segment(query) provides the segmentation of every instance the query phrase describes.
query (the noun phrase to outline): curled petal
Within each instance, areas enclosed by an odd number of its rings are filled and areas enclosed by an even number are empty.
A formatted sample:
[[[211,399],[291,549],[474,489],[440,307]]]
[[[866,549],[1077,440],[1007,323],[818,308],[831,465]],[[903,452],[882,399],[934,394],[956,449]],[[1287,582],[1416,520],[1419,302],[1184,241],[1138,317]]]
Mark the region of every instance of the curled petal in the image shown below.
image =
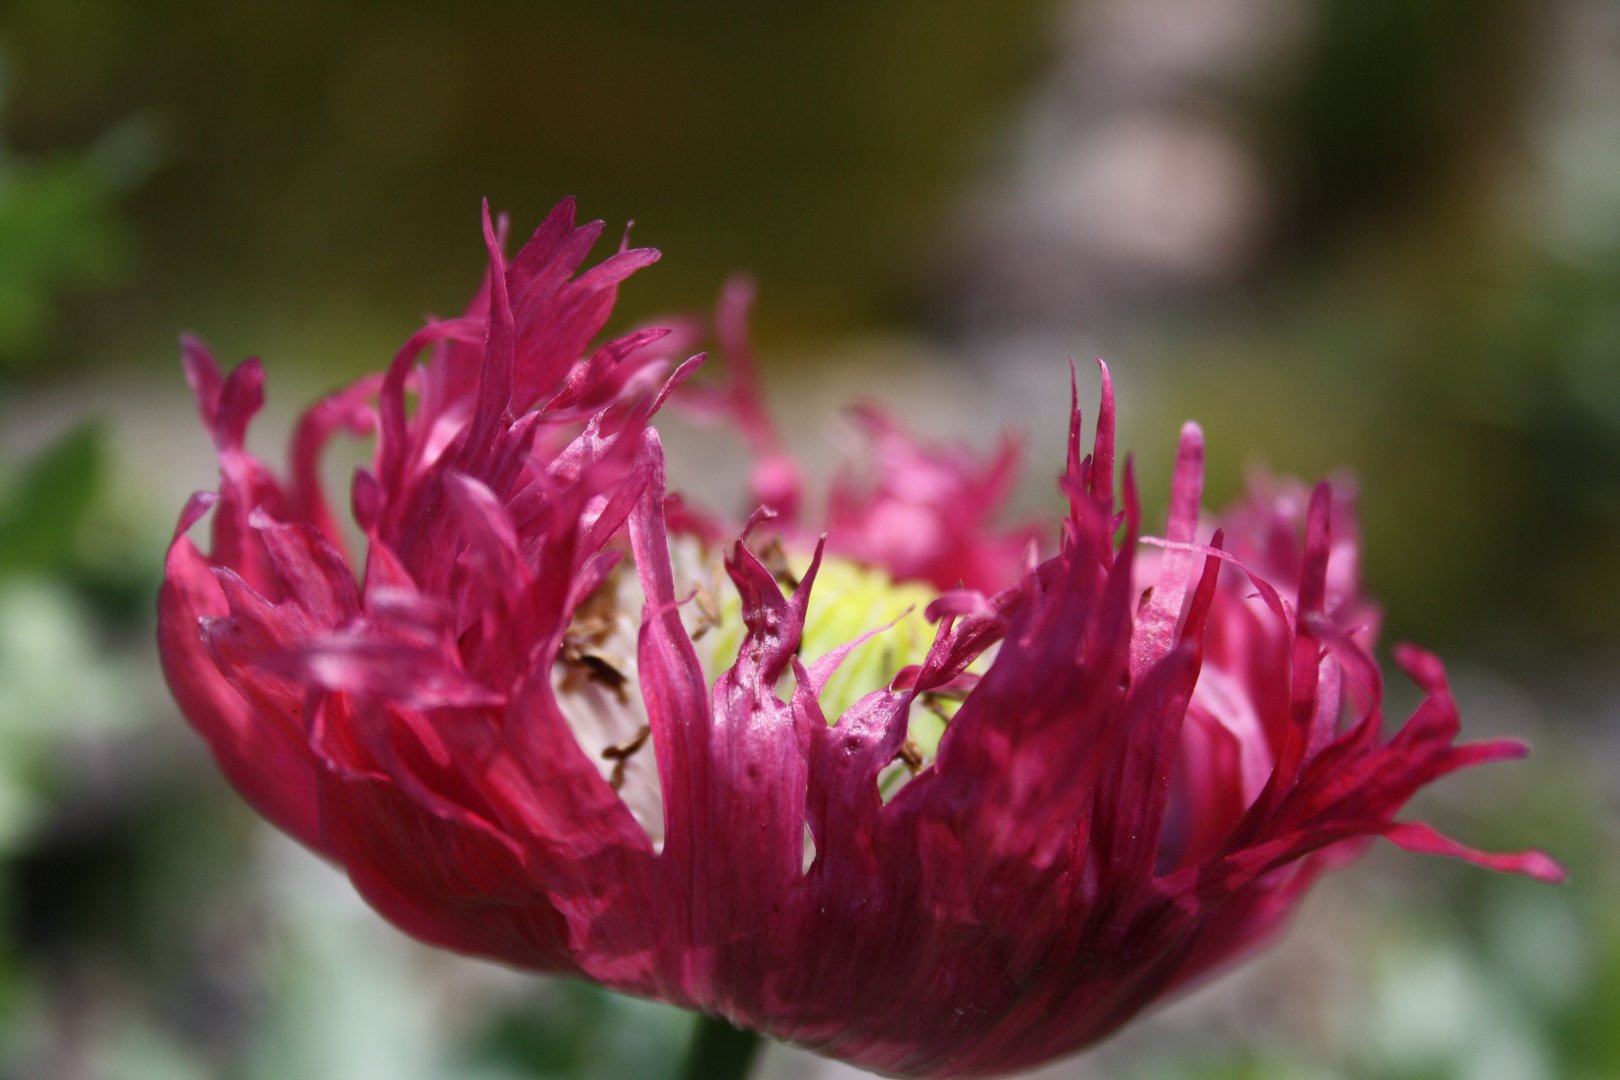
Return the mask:
[[[1036,1065],[1104,1038],[1137,1013],[1272,936],[1320,873],[1354,859],[1374,838],[1550,882],[1565,875],[1544,853],[1486,854],[1397,816],[1417,790],[1454,771],[1525,754],[1515,740],[1457,743],[1462,721],[1438,658],[1408,646],[1395,653],[1425,699],[1387,740],[1374,642],[1379,612],[1359,591],[1359,537],[1349,487],[1253,479],[1249,496],[1216,521],[1202,516],[1204,438],[1196,424],[1181,429],[1164,537],[1140,552],[1141,511],[1131,457],[1117,472],[1115,394],[1107,365],[1091,452],[1085,456],[1074,374],[1058,545],[1043,559],[1040,530],[998,524],[1020,457],[1011,438],[989,455],[918,440],[877,406],[856,410],[875,462],[833,482],[825,533],[806,527],[802,476],[766,411],[746,327],[753,283],[729,282],[712,319],[726,367],[719,385],[695,386],[692,320],[599,344],[620,281],[658,254],[628,246],[581,270],[602,229],[564,200],[508,260],[505,222],[483,214],[487,277],[462,318],[429,322],[382,371],[316,404],[299,423],[286,484],[244,448],[248,424],[263,402],[263,370],[252,360],[225,376],[200,342],[184,340],[183,365],[220,461],[220,492],[194,495],[178,519],[159,602],[161,658],[174,696],[241,793],[272,821],[342,865],[376,910],[422,941],[536,970],[567,973],[711,1014],[897,1077],[985,1077]],[[649,420],[671,398],[735,423],[754,454],[755,512],[741,528],[696,512],[666,490],[663,446]],[[375,459],[355,475],[349,503],[368,547],[360,575],[352,569],[320,483],[321,448],[340,429],[377,435]],[[213,545],[205,556],[188,535],[210,513]]]

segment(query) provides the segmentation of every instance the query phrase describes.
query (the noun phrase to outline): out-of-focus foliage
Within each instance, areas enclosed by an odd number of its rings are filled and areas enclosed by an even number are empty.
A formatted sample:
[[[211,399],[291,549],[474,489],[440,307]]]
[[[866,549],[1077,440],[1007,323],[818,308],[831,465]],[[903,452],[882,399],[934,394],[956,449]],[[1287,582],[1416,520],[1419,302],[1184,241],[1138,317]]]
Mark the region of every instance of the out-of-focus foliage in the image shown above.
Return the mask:
[[[1286,316],[1255,326],[1207,328],[1177,344],[1177,378],[1169,396],[1180,409],[1206,420],[1218,493],[1230,496],[1235,478],[1259,455],[1296,473],[1321,473],[1353,462],[1364,492],[1368,569],[1377,594],[1390,598],[1391,632],[1436,644],[1562,662],[1608,652],[1620,643],[1611,613],[1620,589],[1620,404],[1611,385],[1620,375],[1620,247],[1577,263],[1520,241],[1506,255],[1474,245],[1452,249],[1456,262],[1438,267],[1426,261],[1369,277],[1364,266],[1353,277],[1316,285]]]
[[[110,664],[97,647],[96,612],[70,583],[86,569],[76,547],[89,518],[102,474],[104,447],[98,428],[89,424],[72,431],[15,470],[0,494],[0,851],[15,850],[41,812],[42,791],[50,788],[46,759],[69,737],[126,727],[133,717],[127,697],[131,685],[139,681],[128,660]]]
[[[1292,255],[1342,242],[1369,223],[1432,213],[1436,203],[1456,196],[1509,131],[1522,98],[1539,35],[1539,5],[1523,0],[1317,0],[1300,6],[1314,22],[1306,48],[1272,85],[1276,93],[1262,110],[1263,138],[1272,167],[1284,184],[1281,245]]]
[[[92,423],[72,431],[19,468],[0,500],[0,574],[14,575],[26,571],[42,572],[63,571],[71,564],[73,546],[102,479],[104,446],[101,434]]]
[[[1072,41],[1071,15],[1110,10],[1148,58],[1068,72],[1091,96],[1072,111],[1081,127],[1130,94],[1132,110],[1156,108],[1162,86],[1086,83],[1093,70],[1141,73],[1248,19],[1292,24],[1293,49],[1228,94],[1203,70],[1174,88],[1179,106],[1251,147],[1269,184],[1253,252],[1216,286],[1129,293],[1133,306],[1097,316],[1121,381],[1149,367],[1166,425],[1196,415],[1208,431],[1212,505],[1229,497],[1252,459],[1304,476],[1349,466],[1362,476],[1370,578],[1394,632],[1511,672],[1547,719],[1536,759],[1435,814],[1457,834],[1496,848],[1543,844],[1572,866],[1574,884],[1553,891],[1408,856],[1378,859],[1318,898],[1355,908],[1341,943],[1349,987],[1308,1023],[1236,1011],[1212,1036],[1175,1040],[1175,1009],[1122,1062],[1104,1051],[1058,1073],[1135,1080],[1603,1080],[1620,1074],[1620,849],[1604,755],[1612,756],[1620,569],[1620,116],[1612,0],[1059,0],[660,4],[654,0],[490,4],[16,0],[0,5],[9,72],[0,171],[0,376],[40,393],[64,371],[85,383],[150,364],[174,399],[185,395],[171,349],[176,329],[202,330],[229,356],[262,349],[273,369],[302,361],[333,380],[385,357],[426,306],[449,314],[477,280],[482,252],[467,240],[480,196],[512,211],[519,231],[565,193],[668,255],[626,288],[627,318],[706,305],[728,272],[746,267],[762,280],[763,353],[911,318],[968,162],[1020,151],[990,126]],[[112,415],[0,467],[0,1075],[63,1080],[575,1080],[672,1075],[689,1021],[674,1011],[429,953],[382,926],[335,873],[252,822],[166,701],[149,642],[162,545],[142,514],[173,520],[158,476],[130,475]],[[1052,336],[1049,388],[1062,384],[1062,354],[1092,340],[1090,311]],[[814,1076],[803,1060],[777,1056],[768,1075]]]
[[[167,363],[176,325],[202,331],[228,356],[263,349],[357,372],[365,365],[342,345],[390,349],[397,328],[429,307],[450,314],[481,272],[481,251],[467,239],[484,196],[522,232],[564,194],[618,229],[633,216],[638,241],[679,255],[681,268],[641,274],[626,295],[627,317],[708,304],[724,276],[744,265],[769,282],[774,300],[767,324],[819,337],[894,316],[979,134],[1039,67],[1046,0],[831,0],[816,5],[618,0],[478,4],[224,0],[17,0],[0,7],[0,32],[16,61],[10,124],[21,146],[58,145],[141,107],[162,116],[173,143],[164,178],[129,203],[148,270],[121,295],[92,309],[112,334],[86,334],[85,346]]]
[[[1242,295],[1223,292],[1211,309],[1169,320],[1166,395],[1173,411],[1200,417],[1209,433],[1215,494],[1229,496],[1246,466],[1258,459],[1301,475],[1350,466],[1363,480],[1369,571],[1375,593],[1388,598],[1391,633],[1531,666],[1609,654],[1620,642],[1611,612],[1620,593],[1620,163],[1611,150],[1620,113],[1613,4],[1535,4],[1506,0],[1480,4],[1321,0],[1311,42],[1272,90],[1281,97],[1257,111],[1280,188],[1270,254]]]
[[[545,993],[499,1016],[469,1047],[467,1068],[485,1069],[491,1078],[568,1077],[580,1080],[612,1080],[629,1075],[650,1080],[669,1080],[679,1072],[680,1054],[674,1052],[688,1036],[689,1018],[667,1008],[615,995],[586,984],[560,981],[547,987]]]
[[[121,281],[130,266],[130,231],[116,204],[157,164],[159,149],[158,129],[149,117],[133,116],[115,125],[86,150],[56,150],[40,155],[21,155],[0,143],[0,372],[12,374],[37,366],[48,354],[46,347],[58,321],[61,294],[103,288]]]

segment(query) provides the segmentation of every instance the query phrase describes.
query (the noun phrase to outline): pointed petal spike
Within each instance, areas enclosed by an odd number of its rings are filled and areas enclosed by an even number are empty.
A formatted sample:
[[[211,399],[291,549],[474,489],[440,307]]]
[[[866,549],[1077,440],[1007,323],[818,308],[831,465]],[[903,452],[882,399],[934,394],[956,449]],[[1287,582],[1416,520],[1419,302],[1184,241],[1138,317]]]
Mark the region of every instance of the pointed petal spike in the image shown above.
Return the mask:
[[[1313,491],[1308,511],[1306,533],[1306,550],[1299,595],[1300,612],[1318,612],[1324,610],[1327,564],[1331,549],[1331,522],[1332,490],[1327,480],[1318,483]]]
[[[1565,884],[1569,879],[1568,871],[1554,859],[1538,850],[1499,854],[1486,852],[1460,843],[1440,833],[1429,825],[1419,822],[1395,822],[1382,829],[1384,837],[1405,850],[1417,853],[1453,857],[1499,872],[1521,874],[1546,884]]]
[[[208,491],[197,491],[189,498],[180,515],[171,539],[178,540],[219,501],[219,494]]]
[[[1095,435],[1093,456],[1094,462],[1091,479],[1091,494],[1095,500],[1109,510],[1113,508],[1113,480],[1116,424],[1114,395],[1110,372],[1100,355],[1096,359],[1099,366],[1101,389],[1098,423]]]
[[[1195,540],[1203,486],[1205,453],[1203,432],[1197,422],[1189,421],[1182,428],[1172,480],[1171,496],[1166,538],[1188,544]]]

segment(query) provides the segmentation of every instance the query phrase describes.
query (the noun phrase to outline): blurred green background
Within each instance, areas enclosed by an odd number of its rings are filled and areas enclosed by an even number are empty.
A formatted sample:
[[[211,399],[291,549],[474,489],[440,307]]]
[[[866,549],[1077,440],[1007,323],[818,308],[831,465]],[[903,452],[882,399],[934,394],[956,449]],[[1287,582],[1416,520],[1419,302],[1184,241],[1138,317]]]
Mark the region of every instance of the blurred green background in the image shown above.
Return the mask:
[[[626,285],[614,328],[709,304],[727,273],[746,268],[762,283],[756,330],[773,397],[793,401],[787,435],[824,476],[832,410],[856,394],[881,393],[918,429],[987,444],[1003,421],[1029,428],[1031,506],[1051,507],[1067,353],[1108,356],[1150,505],[1161,505],[1176,424],[1196,415],[1209,435],[1211,503],[1232,497],[1255,464],[1307,477],[1346,467],[1361,477],[1370,588],[1385,604],[1390,639],[1415,638],[1447,656],[1473,734],[1525,733],[1538,743],[1532,762],[1450,782],[1423,800],[1422,813],[1473,843],[1551,848],[1576,874],[1562,891],[1387,852],[1321,887],[1282,946],[1096,1051],[1042,1075],[1128,1078],[1466,1080],[1620,1077],[1620,676],[1620,1],[1580,0],[836,0],[790,6],[723,0],[489,4],[22,0],[0,8],[0,1077],[59,1078],[569,1078],[670,1076],[688,1028],[674,1011],[415,948],[367,912],[339,876],[260,825],[224,786],[166,699],[151,650],[152,608],[167,531],[186,492],[211,483],[212,460],[175,364],[175,333],[199,331],[229,360],[263,354],[270,374],[266,453],[300,399],[383,363],[424,314],[459,310],[481,272],[478,199],[509,210],[521,235],[564,194],[666,256]],[[697,487],[734,446],[673,430],[674,471]],[[848,1070],[775,1049],[761,1075],[836,1078]]]

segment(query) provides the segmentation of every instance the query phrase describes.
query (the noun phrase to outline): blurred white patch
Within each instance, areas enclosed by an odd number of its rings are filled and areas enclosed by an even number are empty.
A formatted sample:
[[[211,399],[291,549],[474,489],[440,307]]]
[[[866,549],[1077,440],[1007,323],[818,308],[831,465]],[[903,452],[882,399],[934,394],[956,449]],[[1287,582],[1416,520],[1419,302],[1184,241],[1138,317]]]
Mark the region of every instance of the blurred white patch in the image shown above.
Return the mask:
[[[0,583],[0,852],[14,847],[28,834],[46,805],[45,784],[50,759],[67,743],[132,729],[150,714],[157,694],[142,657],[110,655],[98,641],[99,631],[90,614],[63,586],[49,580],[24,578]]]
[[[1374,1003],[1369,1017],[1367,1045],[1373,1058],[1393,1071],[1457,1076],[1466,1080],[1552,1080],[1554,1073],[1549,1054],[1536,1031],[1521,1021],[1519,1010],[1490,973],[1463,951],[1427,948],[1408,942],[1385,951],[1382,975],[1374,989]]]
[[[1601,0],[1570,0],[1560,5],[1549,50],[1554,60],[1545,66],[1547,76],[1535,122],[1529,124],[1539,177],[1534,187],[1532,216],[1541,221],[1544,239],[1555,250],[1569,257],[1588,257],[1620,244],[1620,9]]]
[[[1097,81],[1110,83],[1117,92],[1157,91],[1166,83],[1243,81],[1299,36],[1308,13],[1307,6],[1285,0],[1097,0],[1069,5],[1066,21],[1073,49],[1088,56]]]
[[[1042,223],[1063,239],[1100,260],[1119,264],[1130,270],[1174,277],[1215,277],[1233,269],[1247,252],[1247,239],[1260,217],[1264,189],[1256,167],[1233,138],[1212,123],[1185,117],[1145,115],[1122,118],[1086,133],[1041,180],[1027,205],[1028,225]]]
[[[1064,6],[1061,55],[1044,88],[1036,95],[1001,177],[978,195],[968,213],[970,233],[962,259],[963,318],[970,326],[1045,325],[1088,328],[1170,297],[1189,295],[1230,280],[1247,269],[1267,226],[1271,197],[1258,155],[1234,120],[1307,38],[1311,8],[1288,0],[1093,0]]]

